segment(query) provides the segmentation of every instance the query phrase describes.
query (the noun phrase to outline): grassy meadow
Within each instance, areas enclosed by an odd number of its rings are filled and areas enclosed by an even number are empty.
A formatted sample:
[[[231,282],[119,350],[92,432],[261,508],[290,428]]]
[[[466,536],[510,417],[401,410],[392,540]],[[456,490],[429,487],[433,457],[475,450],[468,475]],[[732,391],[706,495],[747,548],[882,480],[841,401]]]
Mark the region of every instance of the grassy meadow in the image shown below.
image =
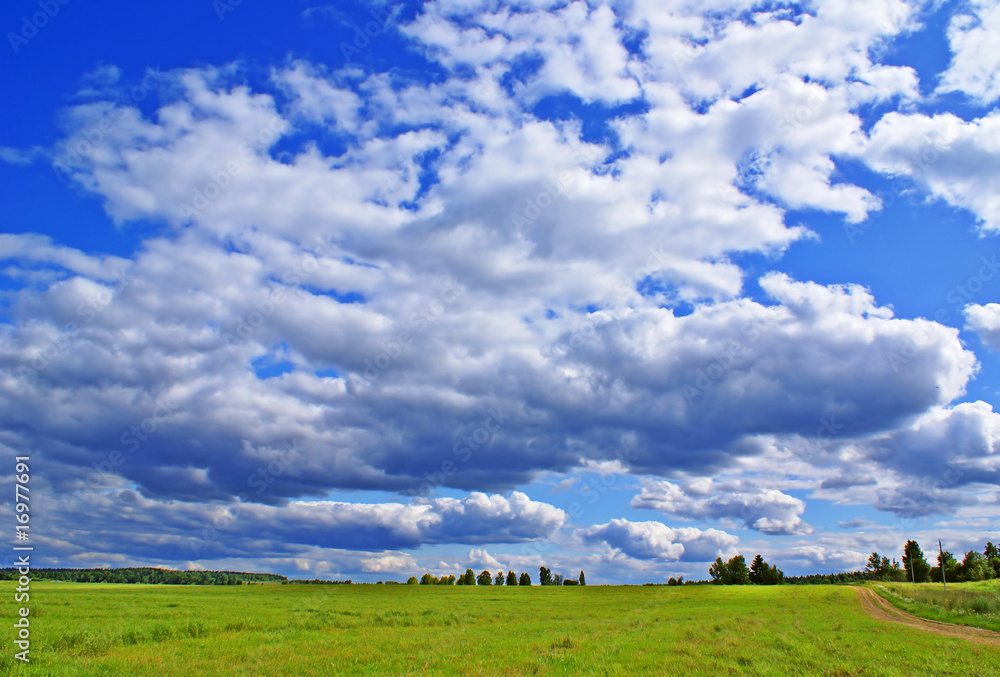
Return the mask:
[[[78,677],[256,675],[676,675],[963,675],[1000,675],[1000,649],[937,636],[869,618],[862,612],[853,589],[838,586],[525,587],[251,585],[230,587],[56,583],[37,581],[31,585],[31,666],[15,665],[12,622],[16,615],[12,581],[0,585],[5,630],[0,674]]]
[[[1000,632],[1000,579],[976,582],[949,583],[946,592],[941,583],[900,583],[896,582],[870,583],[870,587],[898,608],[917,616],[934,620],[971,626]]]

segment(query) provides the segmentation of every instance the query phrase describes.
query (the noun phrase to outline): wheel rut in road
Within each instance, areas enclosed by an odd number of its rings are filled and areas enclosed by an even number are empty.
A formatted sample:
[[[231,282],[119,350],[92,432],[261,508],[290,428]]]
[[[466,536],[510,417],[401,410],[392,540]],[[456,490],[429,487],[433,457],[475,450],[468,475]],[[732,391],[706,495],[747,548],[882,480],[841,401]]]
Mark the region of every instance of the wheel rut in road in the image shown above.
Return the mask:
[[[883,621],[896,623],[942,636],[964,639],[975,643],[1000,646],[1000,633],[972,627],[941,622],[917,617],[896,608],[889,602],[868,588],[853,586],[856,591],[862,608],[869,616]]]

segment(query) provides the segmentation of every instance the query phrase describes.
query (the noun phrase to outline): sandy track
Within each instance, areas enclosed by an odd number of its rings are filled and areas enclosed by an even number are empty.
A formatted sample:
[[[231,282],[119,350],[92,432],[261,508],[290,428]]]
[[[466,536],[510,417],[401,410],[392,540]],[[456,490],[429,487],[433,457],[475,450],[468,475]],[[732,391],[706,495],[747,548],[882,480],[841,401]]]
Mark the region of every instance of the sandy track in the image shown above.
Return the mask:
[[[896,623],[936,634],[942,636],[964,639],[976,643],[1000,646],[1000,634],[983,629],[925,619],[914,616],[896,608],[889,602],[870,589],[863,587],[852,586],[856,590],[863,610],[869,615],[879,620]]]

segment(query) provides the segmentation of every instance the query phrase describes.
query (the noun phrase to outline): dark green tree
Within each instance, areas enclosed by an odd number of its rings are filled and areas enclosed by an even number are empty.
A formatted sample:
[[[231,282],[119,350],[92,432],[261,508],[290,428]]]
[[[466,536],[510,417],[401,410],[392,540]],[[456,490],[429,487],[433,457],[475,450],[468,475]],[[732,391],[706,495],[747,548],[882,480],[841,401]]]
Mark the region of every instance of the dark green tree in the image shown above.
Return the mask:
[[[749,571],[746,565],[743,555],[736,555],[727,562],[726,566],[729,571],[730,577],[733,585],[744,585],[749,583]]]
[[[507,586],[514,586],[518,585],[518,581],[517,576],[513,571],[508,571],[506,582]]]
[[[563,581],[562,575],[557,573],[558,574],[553,575],[551,580],[551,584],[557,586],[561,586]]]
[[[477,584],[483,586],[487,586],[491,585],[492,581],[492,577],[489,571],[485,570],[479,574],[476,580]]]
[[[904,549],[902,561],[902,565],[906,575],[905,580],[919,583],[929,581],[931,567],[926,560],[918,543],[914,540],[907,540]]]
[[[521,573],[519,579],[519,586],[530,586],[531,582],[530,575],[527,573]]]
[[[946,580],[957,582],[959,577],[958,564],[952,553],[947,550],[937,556],[937,566],[933,568],[930,573],[932,582],[942,582],[942,558],[944,562]]]
[[[767,569],[763,577],[763,585],[779,585],[784,583],[784,573],[774,565],[770,565]]]
[[[987,542],[984,552],[984,556],[986,564],[985,569],[985,573],[988,578],[1000,578],[1000,550],[991,542]]]
[[[718,556],[709,569],[709,573],[712,578],[712,583],[719,585],[727,585],[731,584],[728,570],[724,561]]]
[[[415,585],[419,584],[419,583],[418,579],[414,576],[408,577],[407,584],[411,585]]]
[[[546,586],[551,584],[552,582],[551,574],[550,570],[541,565],[539,575],[539,585]]]
[[[880,556],[878,552],[874,552],[869,556],[865,571],[870,573],[874,579],[881,580],[889,580],[890,576],[890,572],[892,568],[888,557]]]
[[[581,569],[578,580],[579,581],[579,585],[584,586],[586,585],[585,575],[583,571]]]
[[[503,586],[505,581],[505,577],[503,571],[499,570],[496,574],[493,580],[493,584],[496,586]]]
[[[710,566],[709,572],[712,577],[712,582],[716,584],[729,585],[743,585],[749,583],[749,571],[745,563],[745,558],[741,555],[736,555],[727,562],[724,563],[721,558],[717,558],[714,563]]]
[[[978,551],[970,550],[966,554],[959,568],[959,575],[962,581],[980,581],[986,579],[986,574],[987,562],[983,556]]]
[[[464,585],[476,585],[476,578],[472,568],[468,568],[463,576],[464,580]]]
[[[764,583],[764,577],[767,571],[767,565],[760,554],[757,554],[752,561],[749,571],[749,579],[751,583],[759,585]]]

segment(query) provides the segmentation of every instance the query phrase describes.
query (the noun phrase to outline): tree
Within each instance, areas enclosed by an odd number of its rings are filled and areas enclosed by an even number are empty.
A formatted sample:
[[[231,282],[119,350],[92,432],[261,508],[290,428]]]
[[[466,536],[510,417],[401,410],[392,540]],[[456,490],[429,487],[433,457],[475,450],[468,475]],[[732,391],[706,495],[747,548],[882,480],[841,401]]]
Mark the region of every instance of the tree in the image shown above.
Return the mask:
[[[514,586],[518,585],[518,580],[516,574],[512,571],[508,571],[506,582],[507,586]]]
[[[942,582],[942,558],[944,561],[944,572],[947,581],[958,581],[958,564],[950,551],[945,551],[937,556],[937,566],[931,570],[931,578],[933,582]]]
[[[485,570],[479,574],[476,580],[477,584],[483,586],[487,586],[491,585],[492,577],[489,571]]]
[[[541,565],[539,575],[539,584],[543,586],[550,585],[552,582],[551,574],[550,570]]]
[[[586,585],[585,575],[583,571],[581,569],[578,580],[579,581],[579,585],[584,586]]]
[[[505,577],[503,571],[499,570],[496,574],[493,580],[493,584],[496,586],[500,586],[504,585]]]
[[[418,579],[414,576],[412,576],[408,578],[407,583],[409,585],[416,585],[419,583]]]
[[[763,585],[780,585],[784,583],[784,573],[774,565],[770,565],[765,572],[763,576]]]
[[[472,568],[468,568],[463,576],[464,581],[463,585],[476,585],[476,578]]]
[[[865,571],[871,573],[874,579],[885,580],[888,578],[888,572],[890,568],[890,564],[887,557],[880,556],[878,552],[873,552],[869,557],[866,566]]]
[[[746,565],[743,555],[736,555],[728,561],[726,565],[733,584],[738,585],[749,584],[749,571]]]
[[[716,558],[715,562],[710,566],[709,572],[712,577],[712,582],[716,584],[729,585],[744,585],[750,582],[749,575],[749,571],[745,563],[745,558],[741,555],[736,555],[727,562],[724,563],[721,558]]]
[[[519,586],[530,586],[531,582],[530,575],[527,573],[521,573],[519,579]]]
[[[712,584],[729,585],[730,583],[728,572],[726,565],[720,557],[717,557],[713,564],[709,567],[709,573],[712,578]]]
[[[902,561],[903,568],[906,573],[906,579],[918,583],[928,581],[931,567],[927,562],[921,549],[917,542],[913,540],[907,540],[904,549]]]
[[[759,585],[763,583],[764,575],[767,569],[767,565],[760,554],[757,554],[752,561],[749,572],[749,579],[751,583]]]
[[[440,581],[437,578],[426,572],[421,578],[419,582],[422,585],[429,585],[436,584]]]
[[[986,563],[985,572],[988,578],[1000,578],[1000,550],[991,542],[987,542],[984,552],[984,556]]]
[[[555,574],[552,578],[550,585],[561,586],[563,581],[563,577],[559,574]]]
[[[784,583],[784,576],[783,572],[773,565],[768,565],[759,553],[753,560],[749,571],[748,578],[751,583],[759,585],[777,585]]]
[[[966,554],[960,567],[959,574],[962,580],[969,581],[980,581],[986,578],[985,570],[986,566],[986,559],[978,552],[970,549]]]

